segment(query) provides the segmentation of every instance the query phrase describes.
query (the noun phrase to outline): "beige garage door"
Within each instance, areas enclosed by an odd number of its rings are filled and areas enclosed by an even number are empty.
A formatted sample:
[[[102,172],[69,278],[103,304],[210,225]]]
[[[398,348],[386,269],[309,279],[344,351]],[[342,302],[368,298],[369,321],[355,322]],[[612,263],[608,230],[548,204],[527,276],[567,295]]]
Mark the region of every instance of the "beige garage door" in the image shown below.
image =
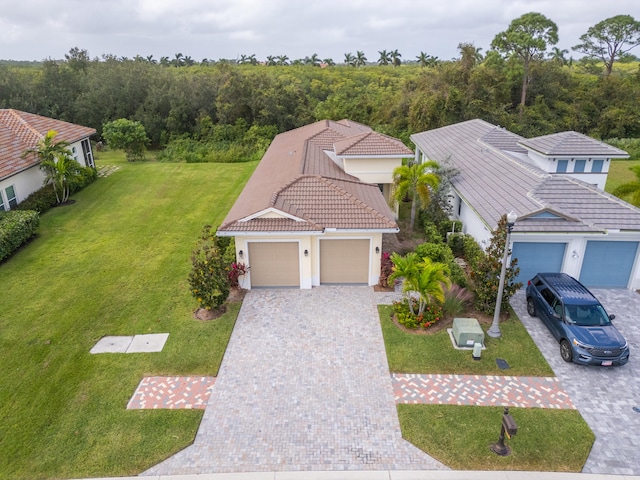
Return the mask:
[[[368,284],[369,276],[369,256],[370,240],[351,240],[342,239],[338,240],[320,240],[320,284]]]
[[[252,288],[257,287],[300,287],[299,249],[297,242],[249,242],[248,246],[251,284]]]

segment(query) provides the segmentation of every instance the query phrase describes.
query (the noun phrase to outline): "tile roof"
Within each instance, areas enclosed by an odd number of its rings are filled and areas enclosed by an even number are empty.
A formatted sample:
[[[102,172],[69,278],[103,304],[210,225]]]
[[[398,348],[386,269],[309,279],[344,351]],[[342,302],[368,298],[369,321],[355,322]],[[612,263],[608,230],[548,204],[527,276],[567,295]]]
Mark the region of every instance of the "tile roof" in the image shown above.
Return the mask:
[[[12,109],[0,109],[0,179],[4,178],[36,165],[39,161],[35,155],[30,155],[23,159],[21,156],[24,151],[35,147],[48,131],[53,130],[57,132],[56,140],[62,140],[73,143],[97,133],[95,129],[81,126],[33,114]]]
[[[335,142],[334,147],[336,155],[343,156],[380,156],[387,155],[394,156],[413,157],[414,152],[403,144],[400,140],[372,131],[350,137]]]
[[[365,183],[346,173],[325,152],[334,150],[335,144],[355,137],[361,139],[373,133],[370,127],[348,120],[336,121],[324,120],[277,135],[218,230],[229,232],[295,232],[306,231],[323,232],[326,228],[344,230],[397,230],[397,224],[377,185]],[[296,218],[266,218],[257,215],[271,208]],[[386,144],[400,141],[382,135]],[[401,156],[401,149],[395,144],[395,151]],[[369,155],[375,155],[369,143]]]
[[[610,158],[629,158],[627,152],[577,132],[569,131],[542,136],[529,139],[524,139],[519,143],[525,148],[533,150],[547,156],[570,156],[574,157],[583,156],[602,156]]]
[[[512,209],[521,218],[546,209],[563,213],[570,217],[553,219],[530,217],[517,222],[514,231],[525,232],[602,232],[607,229],[640,230],[640,210],[625,202],[581,181],[565,175],[552,175],[514,155],[513,142],[505,133],[519,137],[509,132],[497,132],[497,127],[479,119],[476,119],[412,135],[411,139],[428,158],[441,162],[449,159],[460,172],[453,180],[452,184],[461,197],[472,207],[491,229],[495,229],[501,216]]]

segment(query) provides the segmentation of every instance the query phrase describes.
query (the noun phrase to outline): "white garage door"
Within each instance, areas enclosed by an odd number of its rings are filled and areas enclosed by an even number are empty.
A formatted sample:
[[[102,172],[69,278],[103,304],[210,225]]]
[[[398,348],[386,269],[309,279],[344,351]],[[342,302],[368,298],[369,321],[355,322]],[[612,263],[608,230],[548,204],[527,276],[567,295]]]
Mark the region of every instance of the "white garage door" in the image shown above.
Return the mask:
[[[368,284],[369,278],[369,274],[370,240],[340,239],[333,240],[320,240],[320,284]]]
[[[300,287],[300,279],[299,250],[298,242],[250,242],[248,245],[249,255],[248,260],[250,271],[251,287]]]

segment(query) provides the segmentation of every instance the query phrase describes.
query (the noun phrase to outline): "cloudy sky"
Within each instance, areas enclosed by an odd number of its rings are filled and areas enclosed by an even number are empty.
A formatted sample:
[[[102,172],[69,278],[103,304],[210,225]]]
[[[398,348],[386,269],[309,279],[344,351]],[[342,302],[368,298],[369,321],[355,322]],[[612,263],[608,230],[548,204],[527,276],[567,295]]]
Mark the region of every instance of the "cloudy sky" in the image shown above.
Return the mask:
[[[628,14],[640,21],[640,0],[326,0],[2,0],[0,11],[0,59],[29,60],[60,59],[74,46],[87,50],[92,58],[107,53],[122,56],[148,55],[173,57],[178,52],[198,60],[203,59],[237,58],[242,54],[254,54],[261,61],[268,55],[286,55],[292,60],[317,53],[320,58],[332,58],[340,64],[347,52],[364,51],[369,61],[377,61],[380,50],[399,50],[403,60],[413,60],[421,51],[445,60],[458,56],[457,44],[468,41],[487,51],[494,36],[507,28],[511,20],[527,12],[541,12],[559,26],[559,47],[570,50],[589,27],[604,19],[621,14]],[[640,46],[633,53],[640,56]]]

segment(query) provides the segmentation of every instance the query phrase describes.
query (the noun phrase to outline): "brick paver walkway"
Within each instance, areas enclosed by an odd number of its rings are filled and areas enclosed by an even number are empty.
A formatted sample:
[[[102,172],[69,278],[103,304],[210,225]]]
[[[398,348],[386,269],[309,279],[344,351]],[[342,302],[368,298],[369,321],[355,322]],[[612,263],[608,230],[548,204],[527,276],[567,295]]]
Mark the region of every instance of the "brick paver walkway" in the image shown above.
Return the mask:
[[[195,376],[193,377],[144,377],[127,405],[127,409],[205,409],[213,386],[215,382],[215,377],[205,376]]]
[[[568,395],[561,387],[558,379],[554,377],[526,377],[504,376],[402,374],[391,374],[392,382],[396,403],[417,404],[439,404],[493,406],[504,406],[529,408],[576,409]]]

